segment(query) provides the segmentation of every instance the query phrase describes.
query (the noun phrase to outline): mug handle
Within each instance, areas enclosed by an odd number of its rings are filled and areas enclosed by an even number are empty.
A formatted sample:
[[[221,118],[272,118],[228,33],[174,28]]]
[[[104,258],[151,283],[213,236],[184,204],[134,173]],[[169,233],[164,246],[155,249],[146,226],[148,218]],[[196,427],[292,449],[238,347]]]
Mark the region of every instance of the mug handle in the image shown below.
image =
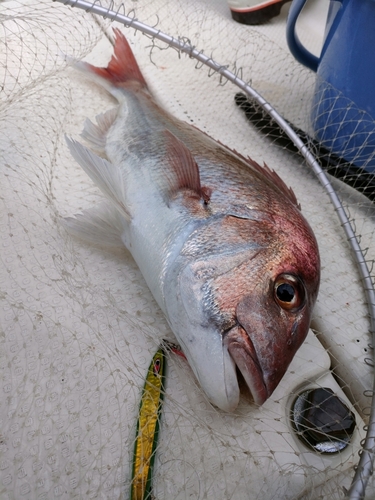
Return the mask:
[[[295,29],[297,20],[299,15],[307,0],[293,0],[289,11],[286,29],[286,35],[287,41],[290,51],[297,61],[316,72],[317,70],[320,59],[311,53],[303,46],[298,37]]]

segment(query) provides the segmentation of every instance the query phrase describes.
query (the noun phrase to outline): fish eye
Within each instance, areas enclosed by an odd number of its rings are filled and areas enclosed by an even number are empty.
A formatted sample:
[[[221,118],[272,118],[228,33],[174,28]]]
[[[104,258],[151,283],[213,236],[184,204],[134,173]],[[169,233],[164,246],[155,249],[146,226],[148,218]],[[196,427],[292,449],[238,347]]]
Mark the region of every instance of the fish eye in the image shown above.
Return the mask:
[[[274,286],[274,296],[276,301],[282,309],[289,311],[297,310],[303,306],[305,302],[305,290],[303,285],[301,281],[296,276],[288,274],[280,274],[275,281]]]

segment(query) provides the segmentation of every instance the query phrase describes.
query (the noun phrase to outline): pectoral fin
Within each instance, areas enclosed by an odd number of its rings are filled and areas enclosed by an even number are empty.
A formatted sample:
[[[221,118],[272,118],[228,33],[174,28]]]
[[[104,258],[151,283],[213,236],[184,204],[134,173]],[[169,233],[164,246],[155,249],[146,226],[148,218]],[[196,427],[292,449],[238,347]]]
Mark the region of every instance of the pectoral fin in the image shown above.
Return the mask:
[[[165,171],[165,175],[167,179],[171,195],[182,189],[189,189],[194,192],[207,203],[209,200],[211,192],[209,188],[201,186],[199,170],[198,166],[190,151],[184,143],[175,136],[169,130],[165,130],[164,134],[166,141],[166,154],[167,158]]]

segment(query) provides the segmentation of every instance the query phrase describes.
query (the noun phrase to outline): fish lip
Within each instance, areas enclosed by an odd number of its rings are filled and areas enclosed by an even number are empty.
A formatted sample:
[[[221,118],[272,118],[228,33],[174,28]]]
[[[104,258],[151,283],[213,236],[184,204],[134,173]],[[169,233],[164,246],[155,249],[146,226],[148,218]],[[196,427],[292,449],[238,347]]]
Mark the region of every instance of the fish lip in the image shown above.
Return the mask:
[[[250,337],[242,326],[238,324],[224,334],[224,343],[235,364],[242,375],[249,389],[256,404],[261,405],[267,400],[270,395],[265,382],[262,368],[252,341]]]

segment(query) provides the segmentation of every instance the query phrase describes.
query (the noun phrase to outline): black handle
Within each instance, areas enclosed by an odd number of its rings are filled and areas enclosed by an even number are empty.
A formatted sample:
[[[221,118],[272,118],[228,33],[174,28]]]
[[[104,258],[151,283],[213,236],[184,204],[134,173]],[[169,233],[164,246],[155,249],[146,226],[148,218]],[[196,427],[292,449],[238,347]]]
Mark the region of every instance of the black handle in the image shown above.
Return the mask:
[[[318,142],[310,137],[307,133],[288,122],[288,123],[310,149],[317,158],[321,166],[326,172],[362,193],[373,202],[375,201],[375,173],[370,173],[366,169],[359,167],[332,153]],[[294,153],[299,153],[298,149],[289,137],[272,118],[268,113],[267,113],[253,100],[248,99],[244,93],[237,93],[235,96],[235,102],[244,112],[247,118],[254,126],[271,140],[282,147]]]

